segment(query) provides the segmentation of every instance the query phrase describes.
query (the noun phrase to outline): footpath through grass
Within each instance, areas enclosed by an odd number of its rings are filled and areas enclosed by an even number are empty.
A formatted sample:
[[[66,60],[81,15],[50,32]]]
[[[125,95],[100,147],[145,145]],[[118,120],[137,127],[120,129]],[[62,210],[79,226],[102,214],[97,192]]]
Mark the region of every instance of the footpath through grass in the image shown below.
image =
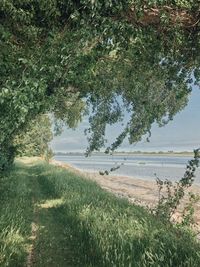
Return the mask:
[[[190,233],[181,231],[168,226],[164,225],[142,208],[128,203],[126,200],[119,199],[100,188],[96,183],[84,179],[69,171],[40,162],[28,165],[18,163],[11,171],[0,177],[0,266],[23,267],[65,267],[69,266],[92,267],[113,267],[146,267],[150,266],[177,267],[200,267],[200,246],[194,239]]]

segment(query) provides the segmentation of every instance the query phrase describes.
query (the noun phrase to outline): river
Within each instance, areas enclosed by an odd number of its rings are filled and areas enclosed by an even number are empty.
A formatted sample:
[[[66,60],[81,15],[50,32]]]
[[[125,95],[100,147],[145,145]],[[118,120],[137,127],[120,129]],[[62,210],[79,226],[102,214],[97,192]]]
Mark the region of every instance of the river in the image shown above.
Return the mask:
[[[161,179],[168,179],[172,181],[175,181],[181,178],[184,174],[188,160],[192,159],[192,157],[184,156],[177,156],[137,155],[116,155],[112,156],[102,155],[95,155],[87,158],[82,155],[73,155],[61,156],[55,156],[54,159],[64,163],[68,163],[77,168],[85,171],[92,172],[96,172],[109,170],[114,167],[119,166],[121,167],[110,174],[114,175],[129,176],[131,177],[148,180],[155,180],[155,175]],[[200,184],[200,167],[196,172],[195,183]]]

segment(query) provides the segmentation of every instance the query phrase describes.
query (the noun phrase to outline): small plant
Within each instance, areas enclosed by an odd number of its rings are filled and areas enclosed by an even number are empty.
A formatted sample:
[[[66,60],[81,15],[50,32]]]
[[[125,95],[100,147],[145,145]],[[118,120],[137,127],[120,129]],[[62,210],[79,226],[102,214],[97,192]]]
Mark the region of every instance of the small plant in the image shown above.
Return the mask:
[[[191,192],[189,192],[189,201],[187,205],[185,207],[183,211],[182,217],[182,221],[180,225],[181,226],[187,226],[194,225],[195,223],[193,216],[195,211],[194,209],[194,205],[200,200],[200,196]]]
[[[163,181],[157,177],[156,181],[158,186],[159,195],[159,199],[158,204],[154,212],[158,216],[165,221],[171,222],[174,215],[186,194],[186,189],[192,186],[194,181],[196,168],[200,167],[199,166],[200,160],[200,149],[196,149],[194,152],[194,158],[188,162],[184,176],[180,180],[174,184],[168,180]],[[189,195],[189,202],[183,210],[182,219],[181,225],[189,225],[193,222],[192,218],[194,213],[194,204],[199,200],[198,196],[190,192]]]

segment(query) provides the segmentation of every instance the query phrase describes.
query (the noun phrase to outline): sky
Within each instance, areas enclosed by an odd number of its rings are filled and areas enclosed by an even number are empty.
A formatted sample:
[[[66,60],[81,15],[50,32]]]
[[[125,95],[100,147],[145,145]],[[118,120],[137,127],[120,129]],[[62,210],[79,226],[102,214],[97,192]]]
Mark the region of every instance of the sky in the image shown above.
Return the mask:
[[[163,127],[159,127],[155,124],[153,124],[151,134],[150,142],[146,142],[146,137],[140,142],[136,144],[130,145],[126,139],[122,146],[117,150],[122,151],[138,151],[136,150],[145,151],[191,151],[196,148],[200,147],[200,89],[194,87],[191,95],[190,96],[188,105],[174,117],[173,121],[171,121]],[[84,134],[84,129],[89,128],[88,119],[85,117],[76,130],[69,129],[66,127],[61,135],[54,138],[51,143],[51,146],[54,152],[85,152],[88,145],[86,136]],[[120,125],[116,125],[108,128],[107,133],[107,138],[109,142],[113,141],[113,137],[120,133]]]

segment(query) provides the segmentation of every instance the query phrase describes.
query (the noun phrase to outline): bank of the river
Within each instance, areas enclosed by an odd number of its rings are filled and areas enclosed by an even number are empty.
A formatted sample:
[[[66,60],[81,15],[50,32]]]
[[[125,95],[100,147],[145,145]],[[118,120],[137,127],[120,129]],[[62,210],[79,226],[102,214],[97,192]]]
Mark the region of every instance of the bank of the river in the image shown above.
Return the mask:
[[[81,174],[69,168],[68,169],[58,166],[49,165],[40,160],[27,159],[18,161],[14,168],[0,177],[0,266],[5,267],[61,267],[72,266],[89,267],[118,266],[122,267],[131,266],[156,266],[167,267],[181,266],[194,267],[200,266],[199,244],[191,234],[185,231],[176,229],[170,225],[165,225],[142,207],[130,203],[125,199],[120,199],[103,189],[95,182],[84,178]]]
[[[155,174],[161,179],[168,179],[171,181],[175,181],[181,178],[184,174],[188,161],[192,159],[194,155],[188,156],[153,155],[103,155],[99,154],[88,157],[81,155],[71,154],[73,155],[64,155],[66,156],[59,155],[55,156],[54,159],[64,163],[68,163],[77,168],[83,170],[87,172],[96,173],[101,172],[108,171],[113,168],[116,170],[110,174],[123,176],[127,176],[151,181],[155,181]],[[197,169],[196,172],[195,184],[200,184],[200,169]]]
[[[100,175],[97,173],[93,173],[78,169],[71,165],[67,163],[59,162],[61,161],[52,160],[51,162],[52,164],[69,170],[88,179],[92,180],[96,182],[104,189],[114,194],[118,197],[123,197],[128,199],[132,203],[147,207],[154,208],[158,201],[158,188],[156,182],[156,178],[153,182],[152,180],[139,179],[132,177],[120,175]],[[196,224],[195,227],[199,232],[200,228],[200,202],[197,202],[195,205],[194,219]],[[179,220],[181,216],[183,210],[189,199],[186,197],[180,206],[179,209],[175,215],[175,219]],[[196,194],[200,194],[200,185],[194,185],[186,191],[188,192],[190,191]]]

